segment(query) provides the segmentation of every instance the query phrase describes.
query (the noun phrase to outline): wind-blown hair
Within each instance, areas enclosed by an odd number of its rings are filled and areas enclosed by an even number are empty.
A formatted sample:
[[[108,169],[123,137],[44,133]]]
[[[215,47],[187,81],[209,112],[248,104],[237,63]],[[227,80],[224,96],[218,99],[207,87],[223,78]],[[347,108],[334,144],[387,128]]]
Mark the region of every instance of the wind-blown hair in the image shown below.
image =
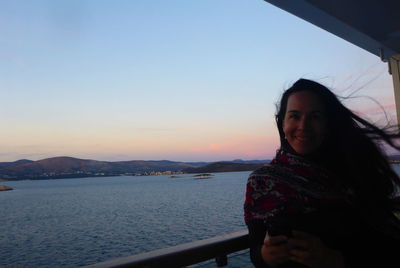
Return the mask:
[[[300,79],[282,94],[280,102],[277,106],[276,121],[280,137],[281,146],[287,145],[282,125],[285,115],[289,96],[295,92],[304,91],[308,91],[318,96],[324,105],[327,125],[327,134],[322,145],[317,154],[320,161],[340,178],[342,184],[352,190],[354,194],[354,202],[356,206],[362,207],[369,212],[377,209],[394,210],[394,205],[393,196],[395,192],[395,188],[400,185],[400,180],[398,176],[391,167],[385,154],[378,145],[377,142],[383,142],[400,151],[400,147],[395,144],[395,140],[400,138],[399,133],[391,133],[388,129],[384,130],[368,122],[352,112],[341,103],[336,95],[323,85],[313,81],[305,79]]]

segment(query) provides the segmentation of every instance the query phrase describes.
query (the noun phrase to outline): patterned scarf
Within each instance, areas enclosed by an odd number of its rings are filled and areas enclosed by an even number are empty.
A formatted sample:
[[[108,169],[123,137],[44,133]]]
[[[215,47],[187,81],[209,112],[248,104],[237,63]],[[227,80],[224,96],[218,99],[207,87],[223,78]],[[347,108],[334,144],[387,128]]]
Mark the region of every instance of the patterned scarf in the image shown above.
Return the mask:
[[[264,220],[282,213],[287,214],[296,214],[312,212],[320,208],[327,208],[347,204],[349,194],[339,185],[340,181],[333,175],[319,165],[301,156],[289,153],[281,148],[272,162],[253,172],[250,176],[248,180],[246,192],[246,198],[244,206],[246,224],[255,219],[260,219]]]

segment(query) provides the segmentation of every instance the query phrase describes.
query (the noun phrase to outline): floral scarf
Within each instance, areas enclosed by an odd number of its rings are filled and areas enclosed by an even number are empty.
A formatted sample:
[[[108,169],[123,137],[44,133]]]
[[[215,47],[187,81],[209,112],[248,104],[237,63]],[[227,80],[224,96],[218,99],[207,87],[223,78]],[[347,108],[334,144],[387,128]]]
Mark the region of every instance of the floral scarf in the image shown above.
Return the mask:
[[[289,153],[281,148],[272,162],[263,166],[255,171],[250,175],[247,183],[245,203],[244,206],[246,224],[255,219],[259,219],[266,220],[281,213],[293,214],[306,213],[314,211],[321,207],[325,208],[347,203],[346,191],[339,185],[339,181],[334,175],[315,163],[301,156]]]

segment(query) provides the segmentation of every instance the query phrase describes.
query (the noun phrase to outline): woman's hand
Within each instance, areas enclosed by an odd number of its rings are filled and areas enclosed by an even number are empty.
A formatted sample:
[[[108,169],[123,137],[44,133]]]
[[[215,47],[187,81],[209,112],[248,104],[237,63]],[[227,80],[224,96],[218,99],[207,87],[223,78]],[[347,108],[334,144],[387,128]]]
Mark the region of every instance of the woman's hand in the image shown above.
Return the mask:
[[[288,239],[288,244],[290,255],[290,260],[296,262],[301,263],[311,268],[344,268],[344,262],[342,254],[338,251],[333,250],[325,246],[323,242],[317,237],[313,235],[306,233],[298,231],[293,231],[293,238]]]
[[[265,238],[264,243],[261,249],[261,255],[265,263],[266,263],[272,266],[281,263],[288,261],[290,258],[288,243],[288,237],[281,235],[275,236],[271,236],[271,237],[267,234]]]

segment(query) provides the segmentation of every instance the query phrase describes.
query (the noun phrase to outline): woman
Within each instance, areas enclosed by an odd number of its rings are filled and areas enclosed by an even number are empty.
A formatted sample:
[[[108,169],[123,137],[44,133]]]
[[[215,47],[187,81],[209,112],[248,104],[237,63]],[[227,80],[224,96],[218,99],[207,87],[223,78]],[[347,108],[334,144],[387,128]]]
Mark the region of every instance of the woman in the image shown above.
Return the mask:
[[[359,117],[346,108],[331,91],[324,86],[311,80],[300,79],[285,91],[278,106],[276,121],[280,136],[281,146],[272,162],[252,173],[248,179],[245,204],[245,220],[249,230],[251,257],[253,264],[257,267],[309,267],[313,268],[370,267],[389,267],[393,260],[400,266],[396,253],[400,255],[400,223],[393,213],[395,206],[393,199],[395,188],[400,185],[400,179],[391,168],[386,158],[374,140],[380,140],[395,148],[400,149],[392,142],[399,136],[380,129]]]

